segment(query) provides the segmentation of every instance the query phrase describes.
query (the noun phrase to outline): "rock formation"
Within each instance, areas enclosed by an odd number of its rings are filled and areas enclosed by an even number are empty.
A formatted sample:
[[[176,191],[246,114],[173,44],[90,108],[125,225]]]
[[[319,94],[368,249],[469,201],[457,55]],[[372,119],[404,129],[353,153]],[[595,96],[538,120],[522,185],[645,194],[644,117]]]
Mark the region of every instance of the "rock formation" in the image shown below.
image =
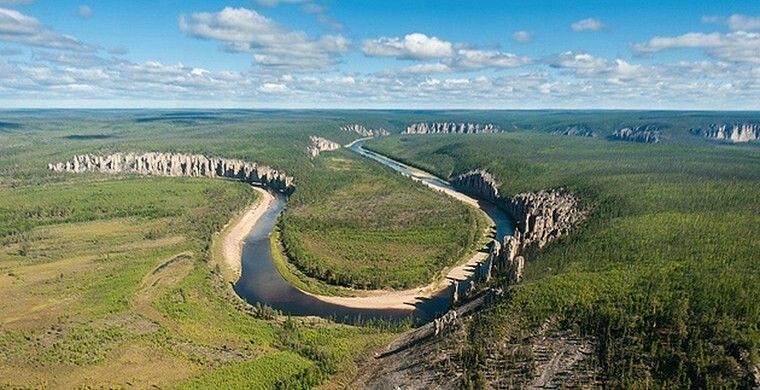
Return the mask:
[[[488,133],[496,133],[501,131],[498,127],[492,124],[468,123],[438,122],[431,122],[429,123],[416,123],[409,126],[401,133],[404,134],[465,134]]]
[[[586,214],[580,207],[576,198],[571,194],[561,191],[543,191],[517,194],[509,198],[500,197],[496,179],[488,172],[479,169],[468,172],[451,180],[451,184],[466,193],[490,201],[506,210],[516,219],[515,236],[506,236],[502,242],[492,241],[487,259],[477,266],[475,272],[475,280],[479,283],[488,282],[494,273],[505,276],[507,284],[519,282],[522,277],[525,260],[522,256],[518,256],[519,252],[530,246],[542,247],[551,241],[569,232],[571,228],[583,220]],[[473,293],[475,289],[470,286],[460,295],[466,296]]]
[[[374,129],[368,129],[362,125],[356,124],[341,126],[340,130],[349,132],[353,132],[361,135],[364,137],[373,137],[386,136],[390,134],[388,131],[382,128]]]
[[[48,169],[58,172],[99,172],[110,173],[131,172],[143,175],[168,176],[217,177],[233,178],[262,185],[275,190],[290,193],[295,189],[293,178],[272,168],[241,160],[197,155],[170,153],[117,153],[107,156],[100,156],[88,154],[82,155],[77,155],[71,160],[54,164],[48,164]]]
[[[321,151],[329,151],[339,149],[341,145],[332,141],[320,137],[314,136],[309,136],[312,143],[307,149],[307,153],[313,158],[319,155]]]
[[[760,139],[760,125],[756,124],[741,124],[735,123],[733,124],[710,124],[707,129],[701,128],[694,128],[690,130],[693,134],[700,135],[704,137],[719,140],[727,140],[736,143],[748,142]]]
[[[645,143],[657,143],[660,141],[662,134],[662,127],[658,125],[641,125],[643,126],[627,127],[617,130],[612,134],[611,138],[617,140]]]
[[[550,132],[550,134],[556,135],[569,136],[595,137],[593,131],[589,130],[587,126],[583,125],[569,125],[569,126],[557,128]]]
[[[462,189],[473,196],[491,201],[498,199],[498,186],[493,176],[488,172],[481,169],[477,169],[458,176],[451,180],[450,183],[454,186]]]

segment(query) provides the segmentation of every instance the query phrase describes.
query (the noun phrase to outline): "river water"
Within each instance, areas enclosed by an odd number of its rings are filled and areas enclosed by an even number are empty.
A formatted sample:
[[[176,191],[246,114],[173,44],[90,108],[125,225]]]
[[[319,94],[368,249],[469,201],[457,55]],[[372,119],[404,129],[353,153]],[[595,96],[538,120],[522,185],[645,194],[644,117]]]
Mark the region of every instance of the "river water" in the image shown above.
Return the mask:
[[[276,193],[275,199],[265,213],[257,222],[245,240],[242,253],[242,275],[234,287],[237,294],[251,304],[259,303],[267,305],[284,313],[297,316],[318,316],[333,319],[337,321],[354,323],[370,319],[380,319],[398,321],[411,317],[414,323],[427,322],[448,309],[453,291],[453,285],[435,296],[417,304],[409,310],[359,309],[324,302],[299,290],[286,281],[276,268],[272,260],[269,236],[274,228],[277,218],[286,205],[286,196]],[[362,148],[364,141],[360,141],[352,145],[349,149],[363,156],[374,160],[402,174],[425,181],[439,188],[445,188],[457,191],[447,183],[437,179],[417,174],[400,163],[379,156]],[[513,233],[514,225],[513,220],[505,211],[486,201],[479,200],[479,206],[496,224],[495,238],[501,241],[505,235]],[[469,281],[460,281],[460,291]]]

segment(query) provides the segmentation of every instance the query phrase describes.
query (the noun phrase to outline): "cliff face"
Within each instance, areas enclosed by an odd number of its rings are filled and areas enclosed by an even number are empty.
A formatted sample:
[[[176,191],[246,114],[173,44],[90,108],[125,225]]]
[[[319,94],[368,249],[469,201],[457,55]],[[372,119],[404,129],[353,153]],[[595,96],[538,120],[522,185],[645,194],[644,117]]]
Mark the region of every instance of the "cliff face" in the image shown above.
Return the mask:
[[[88,154],[82,155],[77,155],[71,160],[54,164],[48,164],[48,169],[58,172],[70,172],[79,173],[93,171],[109,173],[130,172],[144,175],[167,176],[220,177],[233,178],[262,185],[275,190],[290,193],[295,189],[293,178],[272,168],[241,160],[185,154],[165,153],[146,153],[142,154],[126,153],[116,153],[108,156],[100,156]]]
[[[468,123],[438,122],[432,123],[418,123],[408,126],[401,134],[454,134],[452,133],[463,134],[490,133],[494,133],[502,131],[498,127],[492,124]]]
[[[645,143],[659,143],[662,134],[660,126],[656,125],[642,125],[644,126],[627,127],[617,130],[612,134],[611,138],[618,140]]]
[[[555,135],[572,136],[593,137],[596,135],[584,125],[571,125],[569,126],[557,128],[549,133]]]
[[[388,131],[382,128],[374,129],[368,129],[362,125],[356,124],[341,126],[340,130],[349,132],[353,132],[361,135],[365,137],[373,137],[386,136],[390,134]]]
[[[488,172],[484,170],[478,169],[458,176],[451,180],[450,183],[456,187],[464,190],[468,193],[477,197],[491,201],[497,200],[499,194],[498,187],[494,177]]]
[[[503,198],[499,196],[498,186],[492,174],[482,170],[474,170],[453,179],[451,183],[464,192],[493,202],[506,210],[515,218],[516,227],[514,236],[506,236],[502,242],[493,241],[488,258],[476,270],[477,280],[482,281],[489,281],[493,272],[506,276],[508,283],[517,282],[521,279],[525,260],[522,256],[518,256],[519,252],[530,246],[534,245],[540,248],[557,238],[567,233],[586,217],[586,212],[579,207],[577,199],[571,194],[559,191],[543,191],[517,194],[509,198]],[[474,290],[474,285],[469,289]]]
[[[342,146],[335,142],[319,137],[315,136],[311,136],[310,139],[313,144],[307,147],[307,152],[312,158],[317,156],[323,151],[329,151],[338,149]]]
[[[696,128],[689,130],[694,134],[717,140],[728,140],[735,143],[748,142],[760,139],[760,125],[756,124],[735,124],[710,124],[707,129],[701,128]]]

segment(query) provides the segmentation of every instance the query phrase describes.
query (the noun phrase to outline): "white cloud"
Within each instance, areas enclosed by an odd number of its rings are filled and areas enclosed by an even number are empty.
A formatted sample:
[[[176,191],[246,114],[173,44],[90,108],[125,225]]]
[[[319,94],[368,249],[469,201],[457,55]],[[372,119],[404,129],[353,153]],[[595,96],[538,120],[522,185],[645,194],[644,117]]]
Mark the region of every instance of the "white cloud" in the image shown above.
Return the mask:
[[[419,60],[451,57],[454,52],[453,43],[434,37],[428,37],[427,35],[419,33],[407,34],[403,39],[395,37],[391,38],[384,37],[372,40],[363,40],[361,48],[365,55],[372,57],[394,57],[400,59],[408,59]]]
[[[77,51],[94,51],[96,47],[84,43],[71,36],[58,34],[51,31],[37,19],[23,14],[15,10],[0,8],[0,40],[15,43],[34,46]]]
[[[420,64],[416,64],[402,69],[401,68],[400,73],[414,74],[433,74],[450,73],[453,71],[448,65],[441,63],[424,63]]]
[[[97,55],[72,52],[52,52],[41,50],[33,50],[33,57],[35,60],[48,62],[63,65],[73,66],[83,68],[103,66],[113,63],[113,62]]]
[[[511,53],[506,53],[495,51],[474,50],[468,49],[462,49],[457,51],[456,56],[451,60],[451,68],[466,69],[501,68],[514,68],[530,64],[532,62],[529,58],[521,57]]]
[[[606,27],[604,23],[600,20],[596,18],[589,18],[581,20],[574,22],[571,26],[572,30],[577,32],[584,31],[600,31]]]
[[[328,8],[324,6],[311,3],[307,3],[300,7],[301,11],[307,14],[315,15],[316,19],[321,23],[327,25],[336,30],[341,30],[344,28],[343,24],[331,17],[326,14]]]
[[[734,31],[749,31],[760,30],[760,17],[755,17],[739,14],[734,14],[727,18],[721,16],[709,15],[703,16],[701,19],[702,23],[711,24],[724,24],[728,26],[729,30]]]
[[[288,88],[287,86],[283,84],[271,83],[265,83],[258,87],[257,90],[264,93],[284,93],[288,92]]]
[[[614,82],[619,82],[623,80],[634,81],[653,76],[656,76],[656,72],[639,65],[631,64],[621,59],[617,59],[613,61],[603,58],[598,58],[586,53],[580,53],[569,51],[556,56],[548,58],[545,62],[549,64],[552,68],[566,69],[572,70],[576,77],[587,78],[599,78]]]
[[[632,45],[634,50],[644,53],[654,53],[667,50],[690,48],[703,49],[706,54],[714,58],[731,62],[760,64],[760,33],[738,32],[725,34],[715,33],[689,33],[674,37],[655,37],[646,42]]]
[[[531,32],[526,31],[522,30],[524,31],[518,31],[513,34],[513,40],[518,43],[529,43],[533,41],[534,39],[534,34]]]
[[[337,57],[350,48],[352,42],[340,35],[325,35],[318,38],[309,37],[305,32],[290,30],[271,19],[259,14],[254,10],[227,7],[216,13],[194,13],[189,16],[181,15],[179,19],[180,30],[187,34],[198,38],[222,41],[225,49],[232,52],[243,52],[250,53],[259,65],[291,69],[295,71],[311,71],[329,68],[337,62]]]
[[[91,7],[87,5],[80,5],[77,10],[77,15],[82,18],[87,18],[91,17],[93,12]]]

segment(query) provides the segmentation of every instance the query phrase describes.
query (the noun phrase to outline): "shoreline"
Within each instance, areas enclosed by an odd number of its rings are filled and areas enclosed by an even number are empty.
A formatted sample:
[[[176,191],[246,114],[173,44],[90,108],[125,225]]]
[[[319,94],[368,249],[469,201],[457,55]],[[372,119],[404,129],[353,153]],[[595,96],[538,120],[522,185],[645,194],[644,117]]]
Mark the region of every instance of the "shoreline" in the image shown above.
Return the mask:
[[[238,217],[228,229],[223,229],[223,235],[221,241],[222,262],[235,276],[236,280],[231,281],[235,282],[239,279],[242,273],[242,247],[246,238],[256,223],[270,206],[275,197],[272,194],[265,190],[259,187],[252,186],[253,190],[260,194],[262,198],[244,210],[242,214]]]
[[[319,295],[302,289],[288,282],[292,286],[301,292],[323,302],[355,309],[389,309],[414,311],[416,305],[437,295],[449,288],[453,283],[465,280],[474,273],[475,266],[486,259],[487,253],[478,250],[471,257],[448,270],[443,278],[432,282],[425,286],[404,290],[355,290],[362,296],[352,297],[346,297]],[[267,191],[261,188],[252,187],[262,195],[262,199],[245,210],[240,218],[233,223],[228,229],[223,230],[224,235],[221,239],[221,246],[223,261],[227,268],[232,271],[237,279],[230,282],[236,282],[241,276],[243,242],[256,223],[270,206],[274,197]],[[476,207],[482,212],[476,199],[449,189],[439,188],[427,182],[416,177],[406,175],[411,179],[422,183],[432,188],[443,192],[465,203]],[[486,214],[486,217],[494,224],[493,220]],[[419,174],[428,176],[425,172]]]

